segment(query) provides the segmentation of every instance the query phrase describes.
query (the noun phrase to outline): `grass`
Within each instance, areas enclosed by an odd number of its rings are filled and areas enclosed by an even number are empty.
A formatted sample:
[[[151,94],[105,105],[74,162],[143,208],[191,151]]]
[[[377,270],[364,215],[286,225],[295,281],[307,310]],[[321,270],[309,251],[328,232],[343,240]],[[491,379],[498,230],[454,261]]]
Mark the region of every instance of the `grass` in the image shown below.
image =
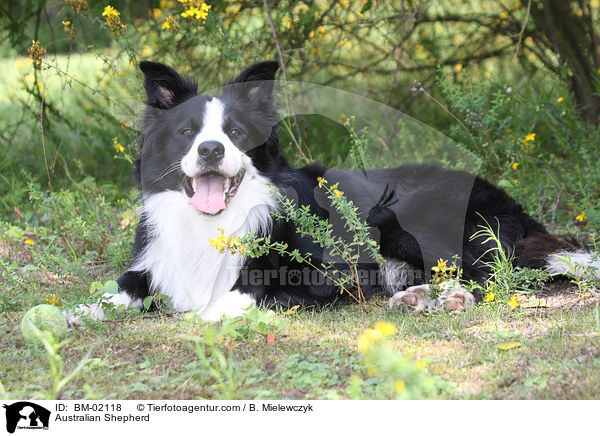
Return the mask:
[[[274,341],[267,343],[265,335],[259,334],[232,339],[221,347],[235,366],[236,389],[226,395],[202,362],[195,349],[195,342],[215,326],[191,321],[186,314],[134,314],[115,322],[93,323],[70,330],[67,336],[69,342],[60,350],[66,373],[70,373],[91,349],[88,365],[58,394],[58,398],[156,399],[241,398],[294,399],[349,399],[349,386],[354,375],[368,380],[362,355],[357,351],[357,340],[365,329],[382,320],[393,323],[398,331],[388,339],[393,350],[415,360],[422,359],[427,363],[427,372],[450,383],[451,389],[441,394],[442,399],[591,399],[600,397],[600,338],[596,331],[596,306],[577,293],[574,286],[563,283],[550,308],[510,310],[506,305],[482,304],[461,314],[420,315],[398,310],[390,311],[384,298],[369,300],[367,313],[355,305],[319,310],[299,310],[293,313],[275,311],[275,320],[286,325],[274,331]],[[31,305],[41,302],[43,295],[39,287],[31,286],[22,306],[0,314],[0,356],[1,380],[9,398],[31,398],[37,392],[51,389],[52,382],[43,349],[25,345],[18,326],[23,314]],[[89,293],[82,283],[64,289],[60,295],[69,294],[69,300],[89,300]],[[496,344],[517,340],[522,346],[502,352]]]
[[[134,227],[135,195],[126,181],[132,166],[123,155],[116,160],[113,139],[124,144],[128,156],[136,155],[136,115],[143,97],[138,70],[115,52],[89,54],[48,57],[50,68],[39,73],[40,92],[47,92],[45,142],[48,159],[43,160],[40,129],[40,103],[32,97],[35,77],[29,59],[0,59],[5,76],[0,86],[0,99],[6,108],[0,111],[0,126],[9,145],[0,159],[0,362],[0,397],[18,398],[197,399],[258,398],[307,399],[389,398],[387,391],[377,390],[387,379],[372,372],[365,355],[358,350],[359,337],[381,320],[396,325],[396,333],[386,338],[389,350],[414,362],[425,361],[427,373],[448,384],[435,398],[458,399],[600,399],[600,310],[589,289],[564,281],[542,286],[529,271],[516,270],[547,307],[510,309],[505,301],[479,305],[460,314],[437,313],[429,316],[399,310],[389,311],[385,298],[370,299],[365,312],[357,304],[320,310],[275,311],[272,342],[267,329],[224,335],[227,323],[215,325],[192,322],[187,314],[129,314],[123,319],[101,323],[91,323],[69,331],[59,355],[65,374],[72,374],[84,360],[88,362],[58,392],[44,350],[26,345],[18,327],[25,312],[54,293],[66,308],[94,300],[89,284],[115,279],[126,265]],[[463,74],[451,80],[441,76],[437,84],[449,109],[464,121],[473,112],[484,119],[483,128],[471,126],[468,134],[458,125],[448,128],[448,120],[438,119],[437,127],[479,155],[485,164],[483,175],[528,205],[528,211],[542,221],[586,232],[599,226],[596,154],[600,129],[580,123],[565,82],[551,80],[531,81],[508,94],[502,76],[491,82]],[[304,141],[314,147],[313,156],[331,164],[346,148],[348,131],[338,124],[321,120],[321,127]],[[401,135],[408,150],[422,151],[426,138]],[[412,114],[437,113],[421,100]],[[54,184],[49,195],[44,163],[49,162]],[[521,345],[502,352],[498,344],[515,341]],[[390,158],[390,150],[370,154],[384,161]],[[538,134],[534,141],[523,140],[532,133]],[[583,211],[588,219],[577,220]]]

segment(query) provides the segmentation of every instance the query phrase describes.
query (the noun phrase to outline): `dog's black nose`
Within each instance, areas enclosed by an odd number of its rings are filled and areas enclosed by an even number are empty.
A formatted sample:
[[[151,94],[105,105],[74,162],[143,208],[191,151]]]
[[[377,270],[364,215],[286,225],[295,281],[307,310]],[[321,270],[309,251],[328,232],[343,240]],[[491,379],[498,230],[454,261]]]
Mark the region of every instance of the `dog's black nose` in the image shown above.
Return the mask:
[[[208,164],[214,164],[223,159],[225,151],[223,144],[217,141],[207,141],[201,143],[198,147],[198,151],[200,158],[204,160]]]

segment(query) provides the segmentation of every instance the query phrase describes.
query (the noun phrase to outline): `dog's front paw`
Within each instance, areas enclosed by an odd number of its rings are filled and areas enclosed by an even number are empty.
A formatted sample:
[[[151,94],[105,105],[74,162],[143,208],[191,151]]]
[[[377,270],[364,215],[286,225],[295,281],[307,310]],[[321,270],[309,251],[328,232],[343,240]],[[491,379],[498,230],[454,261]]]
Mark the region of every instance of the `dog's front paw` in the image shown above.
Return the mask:
[[[104,320],[105,318],[104,312],[100,302],[88,305],[80,305],[73,309],[68,309],[62,312],[70,327],[81,325],[85,318],[93,320]]]
[[[436,301],[432,300],[429,294],[429,285],[425,284],[426,285],[421,285],[409,287],[404,291],[398,292],[391,297],[389,301],[390,310],[396,307],[408,307],[417,312],[424,310],[428,310],[435,309],[436,305]]]

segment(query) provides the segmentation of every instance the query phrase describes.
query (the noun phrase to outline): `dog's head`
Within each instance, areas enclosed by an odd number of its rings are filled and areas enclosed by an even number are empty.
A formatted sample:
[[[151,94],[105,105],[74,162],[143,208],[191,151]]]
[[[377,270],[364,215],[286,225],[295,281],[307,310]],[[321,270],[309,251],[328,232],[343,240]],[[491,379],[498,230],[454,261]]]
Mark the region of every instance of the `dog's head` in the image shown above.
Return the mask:
[[[276,112],[272,102],[273,81],[279,64],[271,61],[253,64],[235,78],[227,82],[219,96],[197,94],[197,84],[181,76],[174,70],[166,65],[150,62],[143,62],[139,65],[145,77],[144,86],[146,91],[148,108],[144,120],[144,133],[140,163],[140,176],[144,195],[170,190],[183,191],[189,198],[189,202],[200,214],[215,215],[226,209],[229,202],[236,194],[244,179],[258,174],[262,155],[268,152],[266,144],[277,121]]]

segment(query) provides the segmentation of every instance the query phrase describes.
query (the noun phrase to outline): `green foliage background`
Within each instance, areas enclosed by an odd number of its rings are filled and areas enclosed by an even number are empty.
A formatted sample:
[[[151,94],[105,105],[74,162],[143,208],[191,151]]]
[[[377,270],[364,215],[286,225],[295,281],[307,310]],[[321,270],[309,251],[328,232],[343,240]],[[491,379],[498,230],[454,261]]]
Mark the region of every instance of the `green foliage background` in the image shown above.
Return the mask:
[[[119,269],[126,264],[134,226],[137,193],[129,178],[132,160],[136,157],[140,118],[144,98],[138,64],[143,58],[164,62],[193,77],[206,89],[216,88],[252,61],[282,58],[286,68],[279,78],[333,86],[381,101],[439,130],[482,159],[481,176],[500,186],[521,201],[533,216],[564,232],[584,234],[599,227],[600,170],[596,164],[600,149],[597,109],[600,69],[596,40],[599,9],[598,0],[558,2],[442,0],[436,2],[351,0],[268,1],[268,14],[262,1],[211,2],[207,20],[184,18],[181,14],[195,3],[167,0],[111,1],[124,28],[117,33],[102,13],[109,2],[92,0],[8,0],[0,9],[0,66],[4,74],[0,87],[0,217],[7,242],[32,252],[31,262],[68,273],[95,265]],[[306,155],[334,166],[350,146],[348,125],[314,117],[301,117],[298,128],[284,123],[282,144],[293,163],[302,164],[296,141]],[[34,69],[28,51],[34,39],[46,50],[39,70]],[[2,255],[7,271],[26,262],[18,256]],[[373,165],[386,163],[386,151],[369,157]],[[418,137],[406,137],[415,150],[426,147]],[[23,240],[30,238],[36,244],[28,247]],[[563,14],[560,23],[552,14]]]

